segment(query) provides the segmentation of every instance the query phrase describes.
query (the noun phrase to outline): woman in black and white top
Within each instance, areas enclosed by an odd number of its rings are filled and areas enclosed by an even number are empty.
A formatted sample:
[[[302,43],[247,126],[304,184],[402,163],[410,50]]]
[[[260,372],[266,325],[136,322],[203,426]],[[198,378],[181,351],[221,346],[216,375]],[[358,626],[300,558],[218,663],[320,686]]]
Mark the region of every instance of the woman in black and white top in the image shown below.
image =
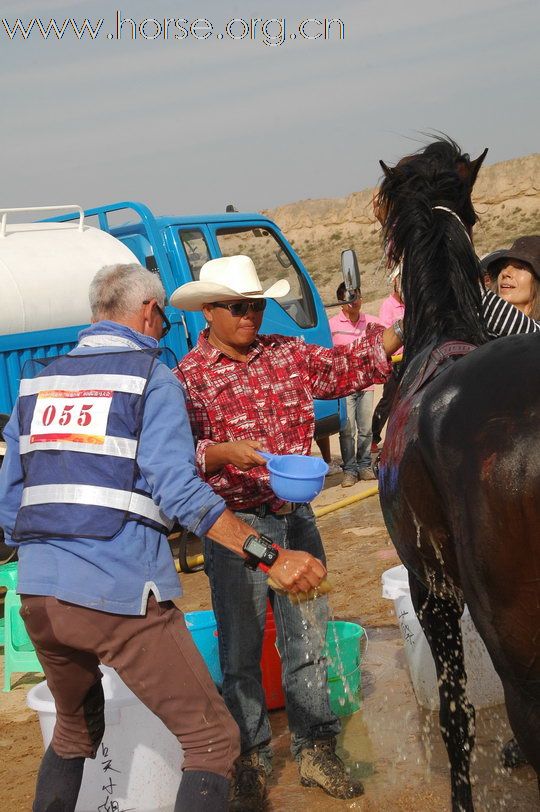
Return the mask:
[[[490,334],[497,336],[540,331],[540,236],[519,237],[508,250],[495,252],[484,257],[481,264],[486,274],[496,286],[497,294],[488,289],[483,296],[483,314]]]

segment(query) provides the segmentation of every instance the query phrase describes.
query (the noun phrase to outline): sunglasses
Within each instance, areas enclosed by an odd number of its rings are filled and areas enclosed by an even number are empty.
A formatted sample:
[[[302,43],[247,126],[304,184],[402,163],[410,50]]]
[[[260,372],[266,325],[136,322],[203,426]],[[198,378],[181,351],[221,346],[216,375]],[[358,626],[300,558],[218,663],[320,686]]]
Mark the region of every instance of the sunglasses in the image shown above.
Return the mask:
[[[250,309],[255,313],[264,312],[266,305],[266,299],[258,299],[253,301],[231,302],[233,303],[225,302],[216,302],[212,303],[214,308],[215,307],[226,309],[230,312],[233,317],[244,317]]]
[[[169,332],[172,326],[168,318],[162,308],[156,302],[155,307],[160,316],[162,320],[162,331],[161,338],[164,338]],[[144,300],[142,304],[149,304],[151,300]]]

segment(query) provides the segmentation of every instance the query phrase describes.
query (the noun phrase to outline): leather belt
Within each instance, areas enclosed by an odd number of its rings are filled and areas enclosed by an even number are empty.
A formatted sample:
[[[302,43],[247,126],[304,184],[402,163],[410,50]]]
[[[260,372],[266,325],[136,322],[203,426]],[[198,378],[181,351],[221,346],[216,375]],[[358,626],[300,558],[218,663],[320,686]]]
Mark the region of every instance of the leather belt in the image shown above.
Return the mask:
[[[271,509],[268,503],[264,503],[260,505],[247,508],[237,508],[235,512],[254,514],[260,518],[264,518],[270,515],[275,515],[279,516],[288,515],[295,511],[302,503],[284,502],[278,509],[274,510]]]

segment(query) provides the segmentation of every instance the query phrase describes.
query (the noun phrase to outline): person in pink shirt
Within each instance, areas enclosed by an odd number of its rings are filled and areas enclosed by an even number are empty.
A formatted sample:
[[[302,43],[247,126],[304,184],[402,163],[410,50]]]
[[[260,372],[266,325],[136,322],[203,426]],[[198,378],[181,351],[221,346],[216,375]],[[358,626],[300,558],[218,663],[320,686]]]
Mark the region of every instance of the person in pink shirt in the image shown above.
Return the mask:
[[[398,385],[397,372],[397,364],[393,373],[384,385],[382,396],[373,413],[372,426],[372,434],[371,453],[378,453],[383,428],[388,418]],[[401,293],[401,270],[399,266],[390,273],[388,281],[393,283],[393,291],[381,304],[379,314],[379,322],[386,326],[390,326],[398,320],[402,320],[404,315],[404,305]],[[397,354],[401,353],[401,347]]]
[[[401,293],[401,268],[397,267],[389,276],[389,282],[393,282],[393,291],[381,304],[379,314],[379,323],[389,326],[399,320],[403,319],[404,313],[404,305]]]
[[[371,456],[370,452],[372,436],[371,427],[373,404],[373,393],[374,387],[370,386],[346,397],[347,421],[345,427],[339,434],[340,445],[343,462],[344,475],[341,486],[345,488],[353,485],[359,480],[373,480],[375,476],[371,468]],[[363,335],[369,323],[383,323],[377,317],[361,312],[362,298],[360,290],[355,291],[355,299],[347,301],[347,293],[344,282],[337,289],[337,300],[343,302],[341,311],[329,320],[334,346],[349,344]]]

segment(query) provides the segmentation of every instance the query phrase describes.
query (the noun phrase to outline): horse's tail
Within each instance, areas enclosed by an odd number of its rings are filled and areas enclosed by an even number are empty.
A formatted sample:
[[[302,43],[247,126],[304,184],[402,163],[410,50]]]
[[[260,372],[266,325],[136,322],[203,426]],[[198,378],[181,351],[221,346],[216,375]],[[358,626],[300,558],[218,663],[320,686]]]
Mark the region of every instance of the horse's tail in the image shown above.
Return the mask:
[[[405,366],[415,353],[432,340],[448,336],[480,345],[488,340],[481,313],[482,287],[480,265],[472,246],[470,232],[476,216],[470,200],[471,185],[464,182],[456,166],[456,144],[441,140],[412,159],[405,160],[392,169],[383,166],[386,176],[380,191],[380,203],[385,209],[384,237],[391,261],[402,263],[402,286],[405,305],[404,329],[405,335]]]

